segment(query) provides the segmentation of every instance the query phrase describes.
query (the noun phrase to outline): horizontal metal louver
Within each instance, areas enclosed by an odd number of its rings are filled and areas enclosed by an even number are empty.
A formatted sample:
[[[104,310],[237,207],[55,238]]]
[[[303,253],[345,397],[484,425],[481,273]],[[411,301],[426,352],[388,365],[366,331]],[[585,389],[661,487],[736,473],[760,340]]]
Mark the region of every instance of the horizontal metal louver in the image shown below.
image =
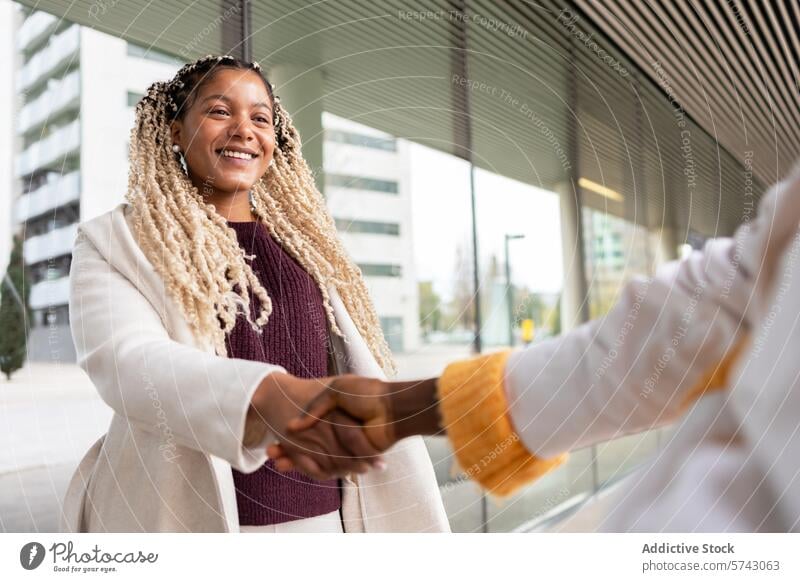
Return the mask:
[[[619,195],[617,200],[583,189],[584,203],[654,228],[663,225],[708,236],[729,233],[742,219],[743,159],[752,160],[757,194],[783,174],[800,153],[800,111],[797,88],[798,6],[789,2],[636,1],[544,0],[537,2],[475,0],[303,2],[278,0],[252,3],[252,53],[264,68],[287,63],[322,71],[325,81],[324,109],[401,137],[462,157],[470,156],[478,167],[551,190],[573,178],[585,178]],[[101,13],[93,1],[25,0],[21,3],[123,38],[189,59],[223,50],[223,15],[235,3],[205,0],[193,2],[132,0],[108,5]],[[684,130],[690,132],[691,158],[684,153]],[[685,110],[684,125],[679,127],[675,103]]]

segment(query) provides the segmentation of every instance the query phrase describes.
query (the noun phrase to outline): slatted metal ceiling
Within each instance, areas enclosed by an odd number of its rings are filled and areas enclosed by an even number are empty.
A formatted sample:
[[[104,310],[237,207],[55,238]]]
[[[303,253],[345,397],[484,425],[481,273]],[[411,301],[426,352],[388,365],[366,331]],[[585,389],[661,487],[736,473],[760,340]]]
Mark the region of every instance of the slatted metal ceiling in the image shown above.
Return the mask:
[[[674,112],[668,100],[645,76],[631,74],[621,83],[619,72],[609,67],[598,67],[593,55],[582,51],[576,54],[578,95],[577,116],[580,126],[577,137],[580,147],[580,175],[607,186],[625,196],[621,203],[586,194],[586,205],[607,209],[611,212],[652,227],[666,226],[679,227],[684,238],[692,231],[709,236],[729,233],[742,219],[742,171],[732,156],[721,148],[685,115],[681,118]],[[689,131],[688,149],[684,149],[684,131]],[[611,51],[614,57],[627,64],[622,54]]]
[[[694,119],[739,159],[743,160],[747,151],[752,151],[754,170],[764,183],[771,183],[784,174],[792,163],[800,157],[800,95],[798,91],[798,59],[800,55],[800,5],[795,1],[735,0],[723,3],[715,0],[662,2],[627,0],[577,0],[577,4],[593,22],[654,80],[659,81],[653,63],[659,62],[679,101]]]
[[[304,3],[278,0],[252,3],[253,55],[265,67],[283,62],[322,69],[326,83],[325,108],[334,113],[463,157],[467,122],[463,103],[468,97],[471,109],[472,153],[476,165],[525,182],[550,188],[569,179],[571,163],[576,173],[621,193],[626,199],[620,204],[587,191],[585,202],[652,226],[677,225],[709,235],[729,232],[741,218],[737,198],[742,189],[741,171],[733,158],[743,156],[743,145],[757,152],[755,172],[767,183],[776,175],[775,140],[789,144],[780,150],[780,164],[800,153],[797,123],[796,93],[774,84],[744,86],[758,56],[733,27],[730,13],[718,18],[718,33],[729,48],[711,52],[708,39],[690,39],[691,33],[706,30],[705,14],[717,15],[728,8],[701,6],[694,13],[684,1],[675,8],[619,1],[569,3],[559,0],[501,2],[467,0],[468,14],[479,17],[458,21],[455,2],[344,1]],[[118,36],[188,58],[222,50],[221,26],[209,27],[222,13],[219,1],[126,1],[92,17],[92,1],[74,1],[66,11],[62,2],[25,0],[27,4]],[[682,106],[726,148],[722,149],[693,125],[695,188],[687,184],[679,130],[667,98],[656,86],[651,62],[657,56]],[[468,29],[468,78],[489,87],[466,91],[453,80],[462,28]],[[576,30],[589,35],[632,72],[624,77],[600,61],[597,54],[577,37]],[[783,64],[760,65],[764,71],[796,71],[795,61],[786,54]],[[566,27],[558,17],[566,7],[580,17],[575,28]],[[768,102],[780,104],[783,111],[770,120]],[[486,23],[499,23],[520,33],[511,35]],[[783,46],[778,38],[762,41],[762,46]],[[579,144],[578,160],[573,158],[569,143]],[[786,77],[764,74],[765,81]],[[722,78],[730,80],[729,88],[717,82]],[[674,23],[680,13],[688,22]],[[600,28],[614,43],[604,40]],[[438,17],[413,16],[432,13]]]

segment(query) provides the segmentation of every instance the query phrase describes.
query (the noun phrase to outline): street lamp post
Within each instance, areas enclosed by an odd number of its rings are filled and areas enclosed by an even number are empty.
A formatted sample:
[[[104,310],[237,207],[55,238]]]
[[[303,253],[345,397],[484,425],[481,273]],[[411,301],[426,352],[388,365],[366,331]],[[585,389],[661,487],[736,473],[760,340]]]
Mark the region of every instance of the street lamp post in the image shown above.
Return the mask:
[[[520,234],[514,235],[504,234],[504,241],[505,265],[505,275],[507,287],[508,303],[509,342],[509,346],[513,348],[514,342],[514,304],[513,306],[514,297],[511,276],[511,271],[509,255],[509,241],[522,239],[526,236]]]

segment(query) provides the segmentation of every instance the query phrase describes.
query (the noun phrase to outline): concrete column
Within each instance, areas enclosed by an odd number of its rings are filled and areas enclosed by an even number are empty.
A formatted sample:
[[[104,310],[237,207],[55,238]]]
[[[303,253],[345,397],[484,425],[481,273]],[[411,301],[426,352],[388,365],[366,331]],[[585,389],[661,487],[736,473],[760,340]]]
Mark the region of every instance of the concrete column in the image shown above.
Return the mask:
[[[317,187],[324,195],[323,148],[324,137],[322,122],[324,87],[324,79],[321,69],[310,70],[305,66],[290,64],[283,64],[272,67],[267,77],[275,86],[275,94],[280,97],[282,106],[288,111],[300,135],[303,154],[315,178]]]
[[[249,25],[250,21],[250,3],[242,0],[222,0],[219,7],[220,13],[222,44],[222,52],[247,61],[252,60],[249,50],[251,45]]]
[[[127,190],[128,154],[124,137],[130,133],[130,122],[123,103],[128,87],[128,72],[119,64],[126,62],[127,43],[119,37],[107,35],[88,27],[80,27],[80,106],[82,112],[92,112],[80,115],[80,220],[84,221],[109,211],[122,201]],[[121,136],[110,140],[108,136]],[[104,163],[93,163],[101,159]]]
[[[560,195],[561,219],[561,227],[564,280],[561,299],[561,329],[562,333],[588,320],[589,308],[587,299],[588,289],[585,273],[585,261],[580,202],[570,182],[562,182],[556,185],[555,190]]]

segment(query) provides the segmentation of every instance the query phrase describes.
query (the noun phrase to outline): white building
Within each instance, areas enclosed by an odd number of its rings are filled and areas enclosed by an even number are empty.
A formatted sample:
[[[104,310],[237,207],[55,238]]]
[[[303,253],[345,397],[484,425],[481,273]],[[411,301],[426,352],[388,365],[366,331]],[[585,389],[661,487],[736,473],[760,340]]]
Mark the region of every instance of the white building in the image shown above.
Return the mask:
[[[413,260],[409,144],[372,128],[327,113],[323,114],[324,139],[325,194],[345,246],[364,274],[389,345],[394,352],[414,351],[419,345],[419,294]]]
[[[15,80],[20,106],[14,127],[18,144],[13,166],[17,190],[13,207],[13,223],[25,236],[24,255],[31,277],[30,303],[34,313],[33,326],[29,340],[29,352],[31,360],[70,361],[74,355],[68,324],[68,273],[77,223],[107,211],[122,201],[127,185],[127,139],[133,119],[130,97],[143,93],[152,81],[172,76],[181,63],[163,55],[158,55],[114,37],[61,20],[47,13],[21,9],[21,24],[16,31],[17,70]]]
[[[16,181],[13,176],[13,153],[15,149],[15,139],[14,132],[8,129],[9,124],[3,124],[4,131],[0,131],[0,278],[5,274],[9,257],[14,227],[12,220],[12,206],[13,198],[16,194]],[[10,0],[0,0],[0,110],[7,112],[15,112],[17,97],[14,84],[17,54],[15,49],[13,32],[18,25],[18,10]],[[0,295],[4,291],[0,285]]]

